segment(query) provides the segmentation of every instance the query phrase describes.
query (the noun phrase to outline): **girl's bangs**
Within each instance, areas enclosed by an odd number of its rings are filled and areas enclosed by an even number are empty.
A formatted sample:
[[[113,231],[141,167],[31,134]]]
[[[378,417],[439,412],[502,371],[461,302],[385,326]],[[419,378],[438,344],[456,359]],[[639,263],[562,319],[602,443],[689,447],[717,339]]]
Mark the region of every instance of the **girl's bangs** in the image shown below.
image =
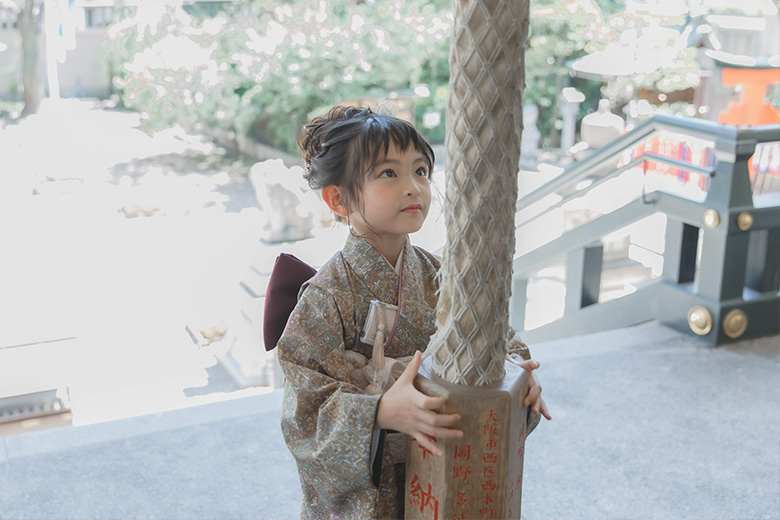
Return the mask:
[[[421,153],[430,171],[433,167],[434,155],[429,144],[410,123],[396,118],[373,114],[366,122],[366,131],[363,136],[362,149],[360,156],[367,158],[364,165],[364,172],[368,175],[376,165],[382,162],[388,155],[391,140],[400,151],[404,152],[412,147]]]

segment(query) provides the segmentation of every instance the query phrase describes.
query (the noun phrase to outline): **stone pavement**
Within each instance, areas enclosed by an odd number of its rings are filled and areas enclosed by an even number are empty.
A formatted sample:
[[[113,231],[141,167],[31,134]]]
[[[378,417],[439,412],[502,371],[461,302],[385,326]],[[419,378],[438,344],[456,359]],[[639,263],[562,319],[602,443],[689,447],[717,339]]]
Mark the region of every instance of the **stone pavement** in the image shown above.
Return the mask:
[[[523,509],[524,519],[734,519],[780,519],[780,337],[767,338],[716,348],[653,322],[640,326],[532,346],[534,357],[542,362],[539,374],[554,421],[542,423],[527,441]],[[279,425],[280,391],[268,394],[89,426],[48,430],[0,439],[0,519],[297,519],[300,493],[295,465],[282,440]]]

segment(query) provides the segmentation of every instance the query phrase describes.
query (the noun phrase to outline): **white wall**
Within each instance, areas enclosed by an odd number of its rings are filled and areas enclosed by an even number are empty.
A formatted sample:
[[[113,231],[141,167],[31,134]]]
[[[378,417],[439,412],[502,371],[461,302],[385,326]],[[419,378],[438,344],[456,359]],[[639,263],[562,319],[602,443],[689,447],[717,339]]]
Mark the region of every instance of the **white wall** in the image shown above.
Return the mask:
[[[105,98],[109,96],[111,91],[111,79],[101,51],[103,43],[107,41],[108,37],[105,29],[87,29],[83,31],[78,31],[75,36],[76,48],[67,52],[64,63],[58,64],[58,71],[60,86],[61,97],[94,97]]]
[[[107,39],[106,29],[87,29],[75,32],[76,47],[66,53],[65,61],[58,64],[61,97],[108,97],[111,91],[111,78],[102,58],[100,50],[102,45]],[[21,99],[22,94],[21,79],[21,37],[18,29],[0,27],[0,50],[0,69],[0,99]],[[45,82],[45,67],[46,45],[45,39],[42,35],[39,39],[42,76]]]

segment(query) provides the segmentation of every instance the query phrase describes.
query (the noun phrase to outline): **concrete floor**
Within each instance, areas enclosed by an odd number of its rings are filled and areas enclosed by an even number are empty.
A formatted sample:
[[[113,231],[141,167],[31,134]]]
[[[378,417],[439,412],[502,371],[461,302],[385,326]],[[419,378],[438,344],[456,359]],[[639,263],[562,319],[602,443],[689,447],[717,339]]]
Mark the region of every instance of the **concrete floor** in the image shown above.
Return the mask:
[[[535,345],[532,354],[542,362],[538,373],[554,420],[541,424],[526,443],[523,513],[524,519],[676,519],[705,520],[780,519],[780,338],[776,337],[715,348],[654,322],[636,327]],[[280,391],[267,394],[89,426],[49,430],[0,439],[0,519],[286,519],[298,517],[300,492],[295,463],[283,443],[279,427]]]

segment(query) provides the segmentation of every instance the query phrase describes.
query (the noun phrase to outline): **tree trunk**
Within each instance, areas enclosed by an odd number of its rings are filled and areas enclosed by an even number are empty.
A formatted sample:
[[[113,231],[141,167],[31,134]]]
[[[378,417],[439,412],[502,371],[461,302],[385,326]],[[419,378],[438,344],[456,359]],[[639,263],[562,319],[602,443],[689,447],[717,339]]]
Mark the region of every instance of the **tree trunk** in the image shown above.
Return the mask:
[[[39,42],[40,26],[41,0],[26,0],[18,17],[18,24],[21,32],[22,48],[22,76],[25,105],[21,116],[37,113],[39,109],[44,96],[44,86],[40,64],[40,49]]]

